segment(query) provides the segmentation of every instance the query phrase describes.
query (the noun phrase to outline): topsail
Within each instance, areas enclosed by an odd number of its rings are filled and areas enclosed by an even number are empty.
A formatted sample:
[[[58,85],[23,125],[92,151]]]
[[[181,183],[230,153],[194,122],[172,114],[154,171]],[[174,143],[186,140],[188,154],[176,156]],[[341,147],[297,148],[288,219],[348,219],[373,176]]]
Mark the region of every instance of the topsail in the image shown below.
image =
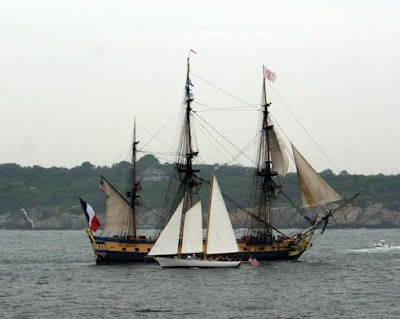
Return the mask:
[[[287,173],[289,165],[289,162],[283,143],[279,137],[276,133],[274,128],[272,127],[269,132],[268,136],[269,140],[271,158],[272,162],[272,169],[280,175],[284,176]]]

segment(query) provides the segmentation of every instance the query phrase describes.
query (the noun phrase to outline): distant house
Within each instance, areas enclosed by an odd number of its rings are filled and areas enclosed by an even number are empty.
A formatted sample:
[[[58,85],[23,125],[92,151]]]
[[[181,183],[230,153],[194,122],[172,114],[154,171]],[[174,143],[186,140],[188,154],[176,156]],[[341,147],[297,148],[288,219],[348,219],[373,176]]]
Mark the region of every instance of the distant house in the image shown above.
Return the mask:
[[[142,181],[160,181],[168,179],[167,175],[161,170],[154,166],[151,166],[145,170],[139,175],[139,179]]]

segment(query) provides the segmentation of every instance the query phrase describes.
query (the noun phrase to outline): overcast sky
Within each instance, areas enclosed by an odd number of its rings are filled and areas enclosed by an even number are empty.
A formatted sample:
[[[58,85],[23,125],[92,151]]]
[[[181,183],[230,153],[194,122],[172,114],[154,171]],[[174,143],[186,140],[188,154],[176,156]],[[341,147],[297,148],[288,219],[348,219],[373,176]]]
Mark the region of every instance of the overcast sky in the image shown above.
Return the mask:
[[[2,0],[0,4],[0,102],[1,114],[0,137],[0,163],[17,163],[24,166],[73,167],[87,161],[97,165],[108,165],[128,159],[134,119],[138,122],[138,138],[144,151],[157,151],[162,161],[172,160],[167,153],[176,136],[177,118],[173,116],[180,108],[186,71],[186,58],[191,47],[199,54],[190,56],[197,114],[240,149],[249,144],[257,132],[258,110],[245,104],[258,105],[260,101],[263,64],[276,73],[277,79],[269,90],[272,114],[284,132],[316,169],[346,170],[358,174],[400,174],[400,1],[394,1],[174,1],[86,1],[82,0],[34,1]],[[208,163],[237,163],[217,150],[201,125],[196,132],[201,159]],[[234,99],[202,81],[198,77],[240,98]],[[252,165],[245,156],[236,159],[243,165]],[[307,133],[311,135],[330,160],[326,158]],[[163,126],[158,138],[146,143]],[[253,148],[246,148],[247,157],[253,157]],[[240,111],[232,111],[232,107],[239,107]],[[296,121],[287,108],[296,115]],[[214,109],[227,108],[229,112]],[[235,156],[238,150],[229,150]],[[305,133],[298,121],[307,129]]]

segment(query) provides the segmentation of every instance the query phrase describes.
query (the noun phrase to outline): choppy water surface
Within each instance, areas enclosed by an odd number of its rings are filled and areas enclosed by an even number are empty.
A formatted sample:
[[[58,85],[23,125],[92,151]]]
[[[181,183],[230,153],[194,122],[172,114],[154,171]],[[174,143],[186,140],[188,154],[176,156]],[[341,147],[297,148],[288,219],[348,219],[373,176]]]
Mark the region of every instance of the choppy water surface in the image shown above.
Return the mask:
[[[322,236],[316,236],[312,249],[304,254],[298,262],[274,262],[262,263],[256,269],[244,263],[239,269],[162,269],[155,264],[142,264],[97,266],[88,241],[83,231],[0,231],[0,318],[252,318],[400,318],[400,233],[399,229],[385,230],[327,230]],[[372,242],[385,238],[393,247],[389,249],[372,249]]]

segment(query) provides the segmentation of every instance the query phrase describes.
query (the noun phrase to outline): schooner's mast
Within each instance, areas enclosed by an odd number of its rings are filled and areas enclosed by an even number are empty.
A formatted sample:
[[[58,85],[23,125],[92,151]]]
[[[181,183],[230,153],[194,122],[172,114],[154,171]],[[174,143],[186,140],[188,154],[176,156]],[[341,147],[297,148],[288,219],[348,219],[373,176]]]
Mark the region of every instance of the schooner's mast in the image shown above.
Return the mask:
[[[135,119],[134,126],[133,136],[132,151],[132,160],[130,184],[130,190],[131,191],[127,192],[127,196],[131,198],[130,204],[132,209],[132,230],[133,238],[137,240],[137,200],[140,196],[136,195],[139,190],[139,184],[136,180],[136,162],[137,146],[139,143],[136,139],[136,121]]]

